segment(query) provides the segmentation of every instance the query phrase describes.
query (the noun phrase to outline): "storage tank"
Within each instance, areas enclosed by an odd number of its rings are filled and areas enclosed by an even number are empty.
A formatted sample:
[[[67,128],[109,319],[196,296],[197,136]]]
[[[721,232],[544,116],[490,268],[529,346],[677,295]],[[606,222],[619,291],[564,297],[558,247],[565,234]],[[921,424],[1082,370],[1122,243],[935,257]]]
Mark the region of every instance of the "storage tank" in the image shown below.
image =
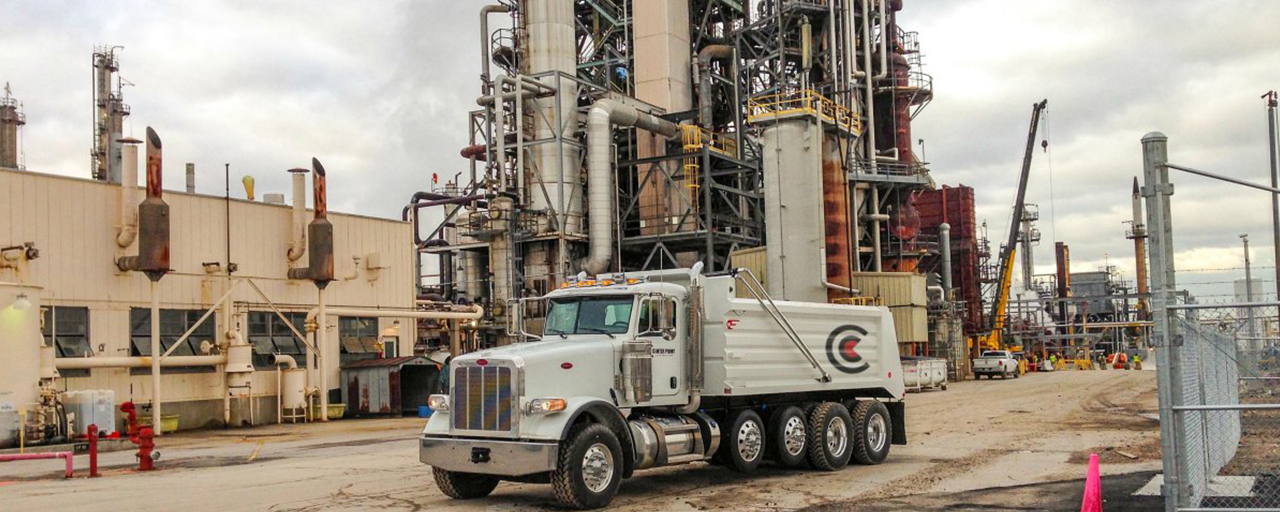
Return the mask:
[[[0,282],[0,360],[5,361],[5,370],[0,372],[0,448],[17,445],[20,423],[18,415],[19,410],[29,411],[39,401],[42,341],[40,307],[41,288],[33,286]]]
[[[292,409],[302,408],[306,406],[305,390],[306,382],[306,368],[293,368],[281,370],[282,374],[283,388],[281,392],[281,403],[283,408],[287,410]]]

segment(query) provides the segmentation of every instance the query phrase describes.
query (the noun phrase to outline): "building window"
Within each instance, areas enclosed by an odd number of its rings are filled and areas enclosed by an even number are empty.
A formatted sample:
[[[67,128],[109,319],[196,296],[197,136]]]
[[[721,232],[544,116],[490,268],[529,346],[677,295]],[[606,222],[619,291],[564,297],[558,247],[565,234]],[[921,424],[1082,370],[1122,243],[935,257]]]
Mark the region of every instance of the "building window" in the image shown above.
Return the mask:
[[[160,340],[162,353],[169,350],[204,314],[205,310],[191,310],[161,309],[160,314]],[[151,356],[151,321],[150,308],[131,308],[130,313],[130,323],[131,355],[136,357],[143,356]],[[200,351],[201,341],[216,343],[216,313],[208,318],[180,345],[171,352],[170,356],[184,356],[205,355]],[[166,367],[161,373],[190,373],[215,371],[213,366],[203,367]],[[132,368],[131,374],[150,374],[150,368]]]
[[[42,332],[46,345],[54,345],[56,357],[89,357],[94,355],[94,350],[89,341],[89,310],[85,307],[71,307],[60,306],[44,308],[43,313],[44,319]],[[59,373],[65,377],[80,377],[89,375],[89,369],[80,370],[63,370]]]
[[[273,354],[288,355],[294,358],[299,365],[305,367],[306,348],[280,316],[271,311],[255,311],[248,314],[249,332],[249,341],[254,347],[253,363],[256,369],[268,369],[272,367],[270,359]],[[301,333],[305,329],[306,313],[300,312],[283,312],[284,317]]]
[[[377,358],[382,353],[378,341],[379,335],[377,317],[339,317],[340,363],[344,364],[352,361]]]

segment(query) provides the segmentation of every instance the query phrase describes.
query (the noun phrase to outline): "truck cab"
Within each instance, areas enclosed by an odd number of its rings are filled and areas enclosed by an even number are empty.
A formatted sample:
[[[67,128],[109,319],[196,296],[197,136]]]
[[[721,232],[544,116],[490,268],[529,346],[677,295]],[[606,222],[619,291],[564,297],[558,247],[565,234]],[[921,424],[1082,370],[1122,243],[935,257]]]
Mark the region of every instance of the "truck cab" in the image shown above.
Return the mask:
[[[512,332],[529,341],[467,354],[452,359],[450,393],[429,398],[434,413],[422,433],[419,460],[432,466],[437,486],[455,499],[487,496],[500,480],[552,482],[558,499],[569,508],[597,508],[610,502],[621,481],[638,469],[713,459],[742,471],[753,471],[769,450],[797,466],[816,459],[818,468],[839,469],[852,458],[869,464],[884,460],[891,442],[905,442],[900,365],[888,310],[854,311],[848,306],[790,303],[759,297],[755,300],[738,298],[734,288],[740,284],[764,293],[750,273],[704,276],[699,269],[579,278],[540,298],[516,304]],[[826,330],[828,325],[805,319],[798,330],[785,319],[788,313],[835,319],[857,313],[868,319],[862,327],[865,359],[846,343],[848,354],[826,354],[832,361],[825,366],[813,352],[832,342],[822,336],[799,336],[811,326]],[[877,374],[832,377],[832,363],[851,354]],[[527,333],[521,313],[529,308],[546,311],[539,333]],[[752,365],[770,366],[775,372],[754,372]],[[753,374],[775,376],[755,380]],[[890,338],[870,340],[887,332]]]

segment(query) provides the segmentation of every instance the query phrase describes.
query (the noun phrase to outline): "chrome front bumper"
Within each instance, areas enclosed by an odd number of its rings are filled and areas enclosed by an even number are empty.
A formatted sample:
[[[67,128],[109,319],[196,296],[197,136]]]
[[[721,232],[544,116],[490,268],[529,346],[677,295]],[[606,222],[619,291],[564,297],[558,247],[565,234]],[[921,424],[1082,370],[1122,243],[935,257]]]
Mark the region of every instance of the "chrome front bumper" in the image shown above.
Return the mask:
[[[554,470],[557,458],[558,444],[549,443],[508,441],[422,436],[420,440],[420,462],[449,471],[506,476],[520,476],[546,472]]]

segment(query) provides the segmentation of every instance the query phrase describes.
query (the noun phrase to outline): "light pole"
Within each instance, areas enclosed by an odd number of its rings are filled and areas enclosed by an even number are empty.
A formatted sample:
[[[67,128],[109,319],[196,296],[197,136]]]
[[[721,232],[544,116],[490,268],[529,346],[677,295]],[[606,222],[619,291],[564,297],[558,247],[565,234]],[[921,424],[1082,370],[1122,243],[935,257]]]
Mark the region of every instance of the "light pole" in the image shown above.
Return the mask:
[[[1239,235],[1243,242],[1244,256],[1245,282],[1245,303],[1253,303],[1253,292],[1251,270],[1251,262],[1249,252],[1249,246],[1248,233]],[[1251,307],[1244,308],[1246,315],[1246,332],[1249,338],[1249,346],[1251,351],[1256,350],[1255,344],[1257,343],[1253,308]]]

